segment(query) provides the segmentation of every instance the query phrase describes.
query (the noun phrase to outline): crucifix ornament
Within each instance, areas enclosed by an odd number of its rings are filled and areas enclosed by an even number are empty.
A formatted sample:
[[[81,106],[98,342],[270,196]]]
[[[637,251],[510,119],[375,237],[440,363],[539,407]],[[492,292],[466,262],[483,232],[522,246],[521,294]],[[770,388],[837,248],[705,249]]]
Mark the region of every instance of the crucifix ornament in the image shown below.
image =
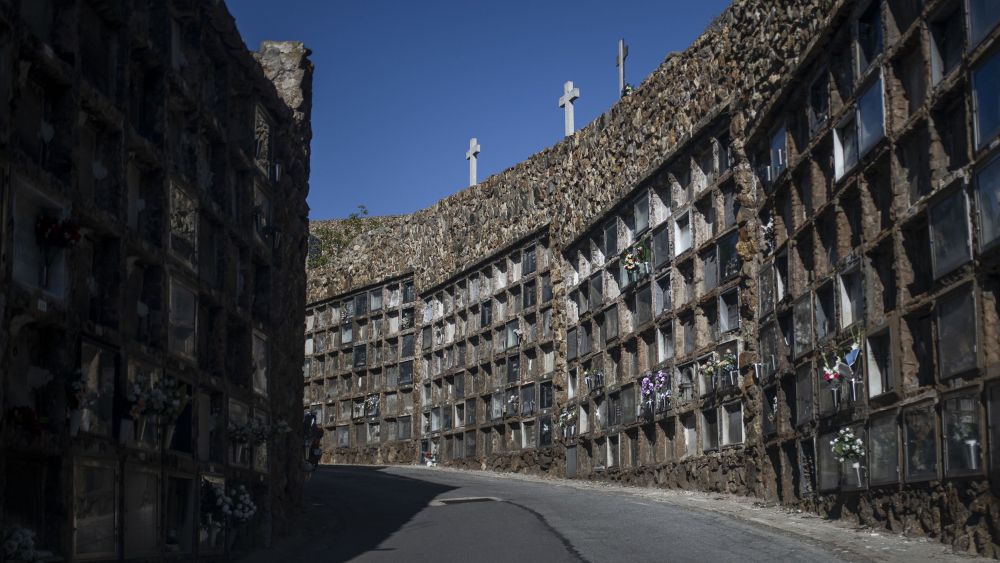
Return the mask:
[[[469,185],[472,186],[477,183],[477,158],[481,148],[477,141],[477,138],[470,138],[469,149],[466,154],[466,159],[469,160]]]
[[[629,53],[628,46],[624,44],[624,39],[620,39],[618,43],[618,52],[616,60],[616,65],[618,68],[618,81],[619,87],[618,91],[620,96],[624,94],[625,86],[624,71],[625,61]]]
[[[565,136],[571,136],[574,132],[574,109],[573,102],[580,97],[580,88],[573,88],[573,81],[567,81],[564,85],[564,93],[559,99],[559,106],[565,109],[565,127],[564,132]]]

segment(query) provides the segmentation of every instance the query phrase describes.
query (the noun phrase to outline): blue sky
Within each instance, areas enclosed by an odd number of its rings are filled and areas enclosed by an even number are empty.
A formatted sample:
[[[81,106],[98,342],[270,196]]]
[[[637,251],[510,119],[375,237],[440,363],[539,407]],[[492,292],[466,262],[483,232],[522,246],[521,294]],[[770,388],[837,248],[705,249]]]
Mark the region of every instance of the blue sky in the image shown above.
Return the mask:
[[[226,0],[247,45],[255,50],[263,39],[301,40],[312,50],[315,67],[310,206],[312,219],[342,218],[362,204],[374,215],[410,213],[468,186],[468,162],[464,159],[470,137],[477,137],[482,148],[478,166],[480,181],[559,141],[563,135],[563,112],[557,105],[564,81],[572,80],[582,93],[574,108],[578,130],[611,107],[617,97],[616,41],[623,36],[630,50],[626,65],[626,81],[637,85],[673,51],[685,49],[728,4],[728,0],[620,0],[482,1],[432,0],[418,1],[354,0]]]

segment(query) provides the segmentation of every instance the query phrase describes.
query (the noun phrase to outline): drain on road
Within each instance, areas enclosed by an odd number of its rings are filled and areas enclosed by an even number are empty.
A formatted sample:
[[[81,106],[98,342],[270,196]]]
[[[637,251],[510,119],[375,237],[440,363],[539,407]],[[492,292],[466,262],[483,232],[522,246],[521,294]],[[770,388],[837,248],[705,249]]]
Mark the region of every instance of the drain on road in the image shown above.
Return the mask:
[[[454,504],[458,504],[482,502],[497,502],[501,499],[494,497],[455,497],[453,498],[445,498],[432,500],[429,506],[442,506]]]

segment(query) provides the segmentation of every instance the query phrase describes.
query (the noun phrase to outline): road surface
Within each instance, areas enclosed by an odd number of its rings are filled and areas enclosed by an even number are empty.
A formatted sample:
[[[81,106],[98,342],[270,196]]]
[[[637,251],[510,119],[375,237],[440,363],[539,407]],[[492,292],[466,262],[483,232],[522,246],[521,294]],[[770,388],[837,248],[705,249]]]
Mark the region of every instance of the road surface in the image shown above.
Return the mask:
[[[554,562],[758,562],[801,561],[813,562],[918,560],[922,559],[877,552],[874,557],[838,548],[831,543],[686,505],[648,498],[613,488],[583,487],[539,480],[501,478],[480,472],[466,473],[414,467],[320,466],[306,486],[304,522],[299,534],[242,560],[246,563],[277,561],[281,563],[343,561],[374,562]],[[855,534],[859,532],[836,528],[830,535]],[[951,560],[950,555],[927,560]]]

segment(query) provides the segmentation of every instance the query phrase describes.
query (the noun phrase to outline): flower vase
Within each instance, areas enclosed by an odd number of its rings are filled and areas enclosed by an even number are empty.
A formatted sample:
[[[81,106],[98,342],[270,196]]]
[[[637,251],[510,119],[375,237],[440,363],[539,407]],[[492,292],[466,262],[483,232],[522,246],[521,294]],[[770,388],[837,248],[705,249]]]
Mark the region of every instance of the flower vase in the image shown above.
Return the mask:
[[[169,423],[165,424],[164,433],[164,440],[163,445],[165,449],[170,449],[171,447],[176,429],[176,423]]]
[[[307,460],[310,456],[310,449],[311,451],[310,444],[309,446],[308,444],[304,446],[304,456]]]
[[[851,466],[855,471],[856,475],[857,485],[859,487],[863,486],[862,480],[860,462],[858,461],[854,461]]]
[[[831,386],[830,390],[832,394],[832,400],[833,406],[835,411],[840,409],[840,400],[839,393],[840,389],[839,386]]]
[[[851,402],[853,403],[857,401],[857,380],[854,378],[850,379],[851,389]]]
[[[247,446],[247,443],[239,442],[235,444],[235,463],[243,463],[244,454]]]
[[[49,284],[49,264],[47,259],[43,259],[39,273],[39,287],[47,289]]]
[[[82,418],[82,409],[71,409],[69,416],[69,432],[72,437],[76,437],[78,433],[81,426]]]
[[[649,263],[647,262],[641,262],[639,265],[639,270],[640,274],[644,276],[648,274],[649,272]]]
[[[731,369],[727,369],[729,370],[726,370],[726,375],[730,386],[733,387],[736,385],[736,380],[734,376],[734,374],[735,370]]]
[[[149,417],[141,416],[135,421],[135,426],[136,430],[134,438],[135,442],[140,442],[144,441],[145,436],[147,428],[148,418]]]
[[[133,420],[125,418],[120,419],[119,434],[119,442],[123,445],[133,441],[135,438],[135,425]]]
[[[970,470],[978,470],[978,458],[977,451],[978,445],[978,440],[974,439],[965,440],[966,447],[967,445],[968,465]]]

